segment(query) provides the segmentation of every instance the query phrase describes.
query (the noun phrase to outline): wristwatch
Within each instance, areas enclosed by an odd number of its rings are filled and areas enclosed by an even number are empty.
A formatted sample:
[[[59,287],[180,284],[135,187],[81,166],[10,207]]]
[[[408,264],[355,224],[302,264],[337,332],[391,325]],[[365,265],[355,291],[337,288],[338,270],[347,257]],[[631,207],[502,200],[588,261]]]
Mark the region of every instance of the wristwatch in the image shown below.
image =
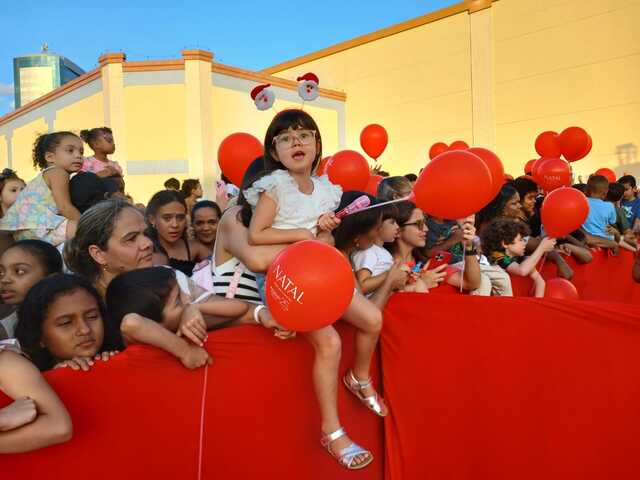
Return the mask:
[[[469,249],[465,248],[464,253],[465,256],[474,256],[478,254],[478,252],[476,248],[475,247],[471,249]]]

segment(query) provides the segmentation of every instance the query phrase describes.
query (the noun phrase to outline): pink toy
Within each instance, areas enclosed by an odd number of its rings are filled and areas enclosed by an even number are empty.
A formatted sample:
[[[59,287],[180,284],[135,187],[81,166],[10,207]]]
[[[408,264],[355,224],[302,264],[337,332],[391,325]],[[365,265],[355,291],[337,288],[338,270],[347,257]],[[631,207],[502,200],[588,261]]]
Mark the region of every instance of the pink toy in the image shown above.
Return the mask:
[[[336,214],[336,217],[341,219],[348,215],[355,213],[359,211],[368,207],[371,203],[369,198],[366,194],[356,198],[356,199]]]

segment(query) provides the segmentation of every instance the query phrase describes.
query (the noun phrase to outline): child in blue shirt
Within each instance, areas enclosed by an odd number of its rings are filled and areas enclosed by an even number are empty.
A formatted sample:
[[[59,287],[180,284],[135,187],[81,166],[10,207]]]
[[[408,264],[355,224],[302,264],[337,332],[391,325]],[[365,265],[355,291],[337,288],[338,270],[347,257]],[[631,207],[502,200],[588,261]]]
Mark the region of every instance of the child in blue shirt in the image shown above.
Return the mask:
[[[617,220],[614,204],[605,201],[609,187],[609,182],[604,176],[594,175],[589,178],[587,185],[587,192],[589,207],[589,213],[582,227],[587,235],[587,243],[591,246],[597,246],[607,248],[612,248],[616,254],[619,246],[614,239],[614,235],[609,232],[609,226],[615,225]]]
[[[621,200],[620,205],[626,216],[630,227],[636,234],[640,233],[640,198],[637,197],[637,185],[635,177],[631,175],[625,175],[619,178],[618,183],[622,184],[625,188],[622,200]]]

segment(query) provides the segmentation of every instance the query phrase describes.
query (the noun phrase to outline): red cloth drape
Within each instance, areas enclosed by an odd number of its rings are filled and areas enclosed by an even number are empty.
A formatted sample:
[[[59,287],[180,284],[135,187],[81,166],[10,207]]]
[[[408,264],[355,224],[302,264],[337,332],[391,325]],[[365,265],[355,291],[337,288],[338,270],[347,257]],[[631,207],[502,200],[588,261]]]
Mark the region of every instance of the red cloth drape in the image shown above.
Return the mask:
[[[385,311],[385,324],[381,341],[385,394],[392,414],[385,420],[386,478],[391,480],[418,479],[637,479],[640,471],[638,448],[640,424],[640,311],[633,305],[517,298],[485,298],[466,296],[399,294],[392,298]]]
[[[372,450],[376,458],[372,465],[358,472],[345,471],[319,444],[320,426],[319,415],[311,381],[312,347],[302,338],[284,341],[273,338],[264,328],[248,326],[223,330],[210,334],[207,346],[215,361],[209,369],[204,428],[203,479],[382,479],[384,458],[382,435],[382,420],[367,410],[340,383],[339,404],[342,423],[353,439]],[[21,455],[0,455],[0,470],[11,478],[32,478],[41,477],[66,479],[196,479],[203,376],[203,369],[189,371],[169,355],[150,347],[132,346],[105,364],[99,363],[89,372],[75,372],[67,369],[48,372],[46,376],[69,410],[74,424],[74,438],[68,443]],[[351,365],[353,358],[353,330],[348,326],[338,324],[343,340],[342,372]],[[377,360],[373,377],[380,378]],[[2,397],[0,405],[6,405],[9,399]]]

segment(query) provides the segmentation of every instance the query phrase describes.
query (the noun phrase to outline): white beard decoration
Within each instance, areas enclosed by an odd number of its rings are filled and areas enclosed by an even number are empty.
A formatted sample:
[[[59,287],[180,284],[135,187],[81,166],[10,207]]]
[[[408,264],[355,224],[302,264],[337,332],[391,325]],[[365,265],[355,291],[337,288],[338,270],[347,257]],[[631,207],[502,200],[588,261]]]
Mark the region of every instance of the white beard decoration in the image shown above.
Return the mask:
[[[308,73],[304,75],[297,78],[299,83],[298,90],[299,96],[305,101],[313,101],[318,97],[319,93],[319,79],[314,73]]]
[[[251,92],[251,96],[257,109],[261,111],[268,110],[273,106],[275,99],[275,95],[273,91],[269,88],[272,85],[268,84],[256,86]]]

